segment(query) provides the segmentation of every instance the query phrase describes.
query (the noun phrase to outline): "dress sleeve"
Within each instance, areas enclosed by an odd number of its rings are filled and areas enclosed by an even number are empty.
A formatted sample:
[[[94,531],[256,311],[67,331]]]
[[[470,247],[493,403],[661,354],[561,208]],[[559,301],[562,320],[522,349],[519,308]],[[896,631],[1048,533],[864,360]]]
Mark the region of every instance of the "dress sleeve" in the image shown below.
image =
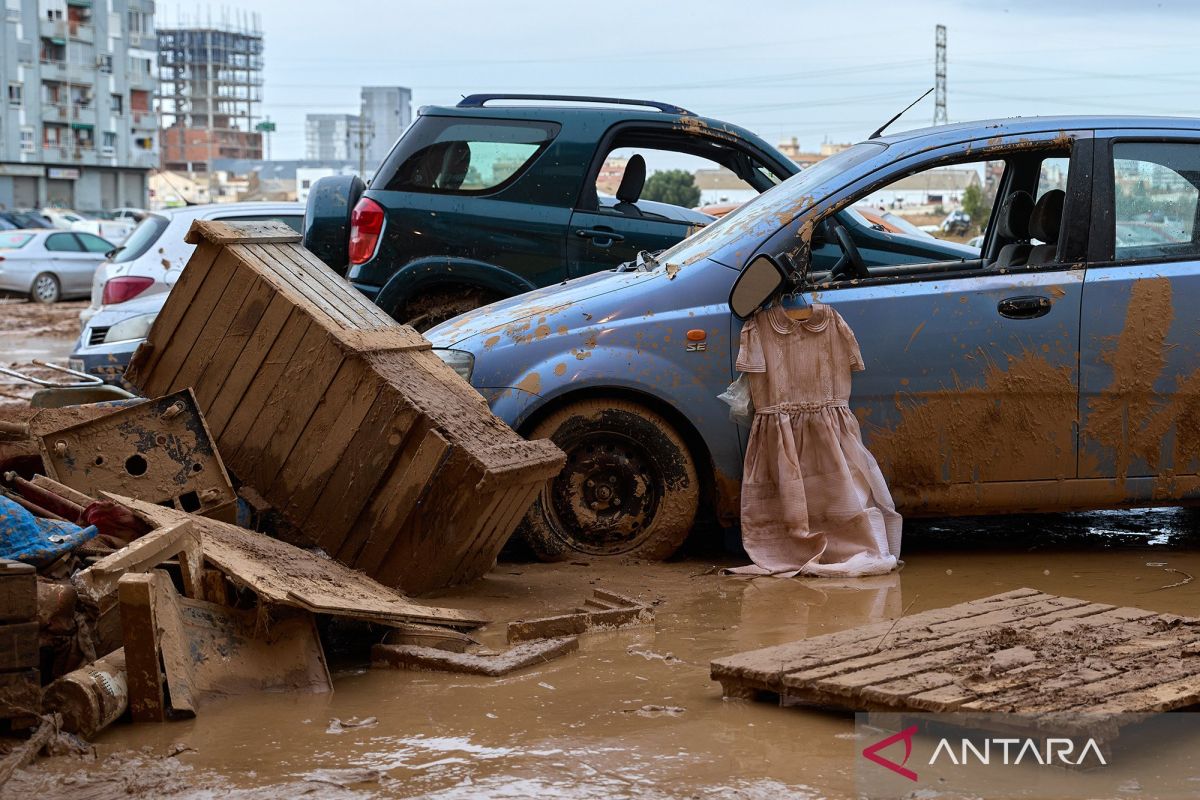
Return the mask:
[[[734,367],[741,372],[749,372],[762,373],[767,371],[756,318],[752,318],[745,321],[741,330],[739,353]]]
[[[844,342],[849,355],[849,364],[852,371],[864,371],[865,367],[858,342],[852,330],[839,313],[836,317],[837,329]]]

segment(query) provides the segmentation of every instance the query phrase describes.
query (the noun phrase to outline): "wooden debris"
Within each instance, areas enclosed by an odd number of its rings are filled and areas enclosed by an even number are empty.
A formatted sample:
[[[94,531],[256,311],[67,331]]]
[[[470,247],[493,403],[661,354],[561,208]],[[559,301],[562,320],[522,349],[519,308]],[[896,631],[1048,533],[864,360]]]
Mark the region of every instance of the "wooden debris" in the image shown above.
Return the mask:
[[[440,626],[407,623],[395,625],[385,634],[383,644],[394,645],[411,645],[438,649],[444,651],[461,653],[466,652],[469,647],[476,646],[480,643],[467,634]]]
[[[0,558],[0,719],[19,726],[36,722],[36,716],[41,710],[41,689],[39,671],[39,636],[36,570],[31,565]]]
[[[101,417],[62,428],[48,429],[32,423],[49,477],[91,497],[104,490],[233,522],[236,514],[235,494],[208,427],[190,389],[185,388],[172,394],[132,405]]]
[[[47,746],[58,735],[60,720],[56,715],[49,715],[41,718],[40,725],[30,738],[16,747],[0,761],[0,789],[9,780],[16,771],[26,766],[34,760],[43,748]]]
[[[204,598],[201,582],[202,558],[199,537],[194,530],[190,520],[182,520],[172,525],[156,530],[136,539],[124,548],[102,558],[91,566],[75,574],[72,579],[81,596],[100,607],[104,607],[104,599],[116,592],[120,576],[130,572],[145,572],[174,556],[178,556],[186,594],[194,598]]]
[[[490,655],[450,652],[439,648],[411,645],[376,644],[372,649],[372,666],[412,670],[425,670],[472,674],[494,677],[505,675],[520,669],[544,663],[578,649],[578,636],[569,636],[528,642],[517,645],[502,653]]]
[[[254,611],[242,611],[179,596],[166,573],[126,574],[119,583],[129,685],[129,704],[135,720],[162,719],[169,715],[193,716],[206,699],[259,691],[332,692],[328,669],[312,615],[283,610],[271,616],[269,625],[261,626],[259,616]]]
[[[93,502],[94,498],[43,475],[35,475],[32,480],[32,484],[52,493],[84,509]]]
[[[299,236],[282,224],[196,221],[186,239],[198,247],[125,375],[149,397],[192,387],[229,468],[270,502],[288,523],[337,560],[412,594],[474,580],[485,573],[545,482],[560,470],[566,457],[549,440],[527,442],[490,412],[481,396],[429,350],[431,345],[410,327],[399,325],[299,245]]]
[[[654,620],[654,610],[632,598],[604,590],[597,589],[583,607],[576,609],[573,613],[528,620],[520,620],[508,623],[507,638],[508,643],[576,635],[601,630],[607,630],[653,624]]]
[[[1046,594],[1032,589],[1019,589],[994,596],[876,624],[719,659],[711,663],[711,677],[720,682],[726,697],[777,698],[781,703],[881,712],[1000,712],[1037,716],[1085,711],[1090,721],[1108,715],[1170,711],[1200,702],[1200,659],[1195,648],[1200,641],[1200,620]]]
[[[476,628],[486,623],[487,619],[473,612],[424,605],[413,601],[362,574],[331,560],[261,534],[219,521],[187,514],[171,509],[106,493],[107,497],[129,508],[148,523],[158,526],[170,526],[190,519],[200,538],[204,557],[236,584],[251,589],[267,605],[291,606],[313,612],[383,623],[414,622],[434,623],[457,628]]]

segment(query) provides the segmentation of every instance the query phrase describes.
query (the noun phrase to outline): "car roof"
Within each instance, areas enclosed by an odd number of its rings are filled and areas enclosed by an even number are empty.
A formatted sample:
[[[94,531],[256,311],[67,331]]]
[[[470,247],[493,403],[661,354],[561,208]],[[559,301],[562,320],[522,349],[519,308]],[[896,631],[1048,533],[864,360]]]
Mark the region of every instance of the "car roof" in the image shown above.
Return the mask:
[[[279,211],[295,211],[303,213],[305,208],[304,204],[298,202],[278,201],[255,201],[253,202],[221,203],[202,204],[173,208],[163,209],[154,213],[166,216],[171,219],[192,217],[196,217],[212,211],[221,211],[237,213],[252,212],[258,212],[269,213]]]
[[[1151,129],[1200,130],[1200,119],[1173,116],[1101,115],[1060,115],[1023,117],[970,121],[939,126],[918,128],[886,135],[873,140],[888,145],[923,139],[935,139],[947,144],[983,136],[997,137],[1058,131],[1123,129]]]

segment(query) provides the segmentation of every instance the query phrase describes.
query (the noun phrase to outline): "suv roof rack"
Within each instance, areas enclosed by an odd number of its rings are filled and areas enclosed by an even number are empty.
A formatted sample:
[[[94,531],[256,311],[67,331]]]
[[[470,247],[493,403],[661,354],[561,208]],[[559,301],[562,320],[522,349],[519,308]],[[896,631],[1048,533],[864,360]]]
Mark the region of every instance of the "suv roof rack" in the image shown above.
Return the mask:
[[[678,106],[661,102],[623,98],[592,96],[535,94],[473,94],[463,98],[456,107],[482,107],[487,103],[494,100],[541,100],[600,103],[622,105],[631,105],[657,109],[662,112],[689,115],[694,115],[689,111]]]

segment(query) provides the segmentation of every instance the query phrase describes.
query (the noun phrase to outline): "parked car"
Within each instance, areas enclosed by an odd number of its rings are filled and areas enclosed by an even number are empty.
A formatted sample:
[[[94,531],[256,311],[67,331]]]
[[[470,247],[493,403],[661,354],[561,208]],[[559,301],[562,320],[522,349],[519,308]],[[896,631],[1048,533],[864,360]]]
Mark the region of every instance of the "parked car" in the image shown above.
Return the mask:
[[[63,299],[87,297],[94,273],[114,244],[92,234],[41,229],[19,229],[0,232],[0,292],[28,297],[31,301],[50,304]]]
[[[962,210],[956,210],[949,213],[943,220],[940,227],[942,232],[952,235],[964,235],[969,231],[971,223],[971,216]]]
[[[741,323],[728,304],[747,314],[781,291],[833,305],[857,334],[868,368],[855,376],[851,406],[904,514],[912,516],[1079,510],[1200,502],[1200,346],[1190,312],[1200,291],[1200,225],[1194,224],[1200,193],[1200,120],[1138,117],[1049,117],[956,124],[870,139],[809,168],[641,266],[586,276],[470,312],[426,332],[439,356],[479,389],[499,416],[529,437],[550,437],[568,452],[567,468],[539,496],[523,524],[524,537],[543,558],[629,554],[664,557],[683,541],[704,499],[726,524],[736,523],[745,432],[734,425],[718,395],[731,382]],[[923,170],[985,162],[1004,163],[981,249],[963,247],[959,258],[931,258],[917,249],[918,237],[851,226],[841,212],[870,193]],[[1187,233],[1176,242],[1117,236],[1151,206]],[[1041,170],[1049,162],[1066,175],[1066,189],[1038,189]]]
[[[303,207],[300,203],[278,202],[247,202],[190,206],[147,214],[123,245],[115,249],[96,273],[91,289],[91,305],[81,312],[82,334],[70,359],[76,368],[99,376],[112,383],[120,384],[125,367],[195,248],[183,239],[194,220],[252,221],[273,220],[284,222],[299,232],[303,222]],[[145,330],[131,339],[128,334],[139,326]]]
[[[654,101],[545,95],[471,95],[453,107],[426,107],[393,148],[367,188],[354,176],[330,176],[315,182],[307,199],[305,245],[397,319],[423,329],[479,305],[633,260],[640,251],[657,251],[676,243],[713,217],[692,210],[641,199],[647,171],[644,153],[660,151],[701,158],[730,170],[755,191],[764,191],[797,171],[797,166],[757,136],[736,126],[695,115],[679,107]],[[597,182],[611,152],[631,152],[614,198],[607,203]]]
[[[0,224],[6,229],[27,229],[52,228],[50,221],[39,212],[31,210],[11,210],[9,211],[0,211]]]

